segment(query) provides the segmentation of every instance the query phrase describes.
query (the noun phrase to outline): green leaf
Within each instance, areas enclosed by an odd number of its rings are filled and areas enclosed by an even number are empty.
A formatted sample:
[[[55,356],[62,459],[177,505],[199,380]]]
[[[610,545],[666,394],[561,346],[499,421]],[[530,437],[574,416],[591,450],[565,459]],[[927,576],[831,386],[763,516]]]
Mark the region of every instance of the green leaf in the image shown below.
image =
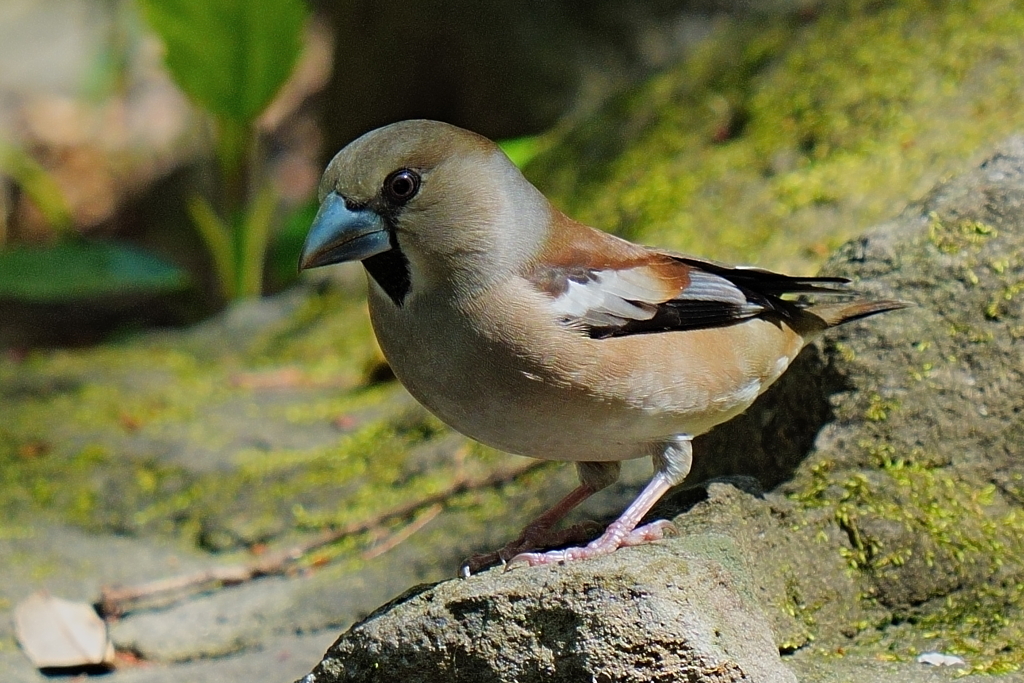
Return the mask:
[[[181,290],[188,285],[188,278],[183,271],[150,253],[120,244],[77,240],[68,240],[49,247],[21,247],[0,251],[0,297],[34,303],[53,303],[112,296],[149,295]]]
[[[273,191],[268,185],[261,189],[250,206],[241,235],[242,241],[239,257],[238,295],[242,297],[258,297],[262,291],[264,266],[274,212],[277,201]]]
[[[301,51],[303,26],[309,11],[302,0],[139,0],[143,15],[166,44],[166,63],[178,85],[199,104],[218,117],[248,124],[255,119],[268,104],[289,75]]]
[[[237,289],[237,268],[232,231],[219,217],[206,199],[197,195],[189,201],[188,207],[189,213],[212,259],[224,297],[229,300],[235,297]]]

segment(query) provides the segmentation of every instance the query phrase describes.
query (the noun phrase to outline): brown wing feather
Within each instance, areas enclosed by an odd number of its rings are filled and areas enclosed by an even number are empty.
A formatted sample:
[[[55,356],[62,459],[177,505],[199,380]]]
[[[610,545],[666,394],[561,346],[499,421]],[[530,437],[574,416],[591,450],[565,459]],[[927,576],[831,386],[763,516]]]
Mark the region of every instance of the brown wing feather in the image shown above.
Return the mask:
[[[833,311],[831,307],[808,310],[809,303],[783,299],[782,295],[809,293],[854,295],[845,286],[849,280],[835,277],[793,277],[758,268],[734,267],[693,257],[648,249],[582,225],[558,214],[559,228],[552,233],[557,236],[526,276],[538,289],[552,296],[552,312],[568,326],[599,338],[645,333],[702,329],[735,324],[757,316],[786,322],[797,329],[826,327],[839,323],[816,312]],[[853,315],[833,315],[839,322],[898,307],[897,302],[852,303],[833,305]]]

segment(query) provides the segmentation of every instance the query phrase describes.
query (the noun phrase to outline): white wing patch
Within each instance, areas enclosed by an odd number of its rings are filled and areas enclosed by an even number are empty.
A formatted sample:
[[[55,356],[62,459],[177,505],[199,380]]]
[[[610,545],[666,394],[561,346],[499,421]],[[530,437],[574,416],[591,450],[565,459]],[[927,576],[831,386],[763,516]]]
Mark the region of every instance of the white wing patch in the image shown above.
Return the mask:
[[[681,292],[666,293],[666,284],[641,266],[622,270],[606,270],[594,272],[585,282],[569,279],[565,291],[552,301],[552,309],[560,318],[593,327],[615,327],[630,321],[650,320],[656,315],[658,306],[674,299],[696,301],[719,302],[750,314],[758,312],[763,308],[748,301],[743,292],[731,282],[717,275],[694,269],[689,270],[689,283]]]
[[[630,320],[647,320],[655,316],[656,310],[651,304],[659,303],[664,300],[664,296],[654,296],[650,286],[650,279],[632,269],[620,271],[612,270],[595,272],[591,279],[584,282],[569,280],[566,290],[552,302],[552,308],[559,317],[594,327],[607,327],[616,326]]]

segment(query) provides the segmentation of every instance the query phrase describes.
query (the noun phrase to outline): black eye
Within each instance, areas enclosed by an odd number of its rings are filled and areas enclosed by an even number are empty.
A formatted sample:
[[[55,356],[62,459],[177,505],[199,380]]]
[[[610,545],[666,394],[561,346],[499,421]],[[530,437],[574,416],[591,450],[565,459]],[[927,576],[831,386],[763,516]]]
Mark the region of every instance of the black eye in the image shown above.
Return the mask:
[[[420,176],[414,171],[407,169],[401,169],[390,174],[385,180],[383,189],[387,198],[393,202],[399,204],[404,203],[411,199],[418,192],[420,185]]]

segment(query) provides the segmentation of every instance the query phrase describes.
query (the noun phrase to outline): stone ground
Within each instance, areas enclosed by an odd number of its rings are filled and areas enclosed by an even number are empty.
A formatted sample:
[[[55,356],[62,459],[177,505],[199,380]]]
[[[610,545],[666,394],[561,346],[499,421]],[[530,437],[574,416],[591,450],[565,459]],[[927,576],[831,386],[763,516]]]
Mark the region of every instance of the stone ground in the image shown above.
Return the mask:
[[[222,683],[251,680],[294,680],[309,671],[345,627],[412,585],[454,576],[461,558],[474,548],[491,548],[514,523],[500,523],[475,544],[465,535],[481,531],[471,512],[446,510],[417,533],[415,541],[398,547],[354,569],[349,562],[306,570],[295,576],[266,578],[192,598],[166,608],[135,612],[112,624],[109,631],[117,649],[141,657],[141,663],[118,670],[103,680],[146,683],[187,680],[197,683]],[[44,680],[14,643],[11,612],[15,604],[40,588],[67,599],[96,602],[103,585],[130,584],[182,574],[226,563],[223,554],[204,553],[172,540],[90,533],[72,526],[34,522],[23,527],[5,528],[0,544],[4,580],[0,583],[0,679],[17,683]],[[591,516],[607,515],[618,507],[645,475],[647,464],[634,468],[621,486],[591,507]],[[548,500],[557,494],[556,485],[571,486],[568,468],[545,488]],[[525,510],[537,506],[536,498],[521,501]],[[441,558],[429,556],[431,545],[443,553]],[[231,559],[246,559],[235,552]]]

